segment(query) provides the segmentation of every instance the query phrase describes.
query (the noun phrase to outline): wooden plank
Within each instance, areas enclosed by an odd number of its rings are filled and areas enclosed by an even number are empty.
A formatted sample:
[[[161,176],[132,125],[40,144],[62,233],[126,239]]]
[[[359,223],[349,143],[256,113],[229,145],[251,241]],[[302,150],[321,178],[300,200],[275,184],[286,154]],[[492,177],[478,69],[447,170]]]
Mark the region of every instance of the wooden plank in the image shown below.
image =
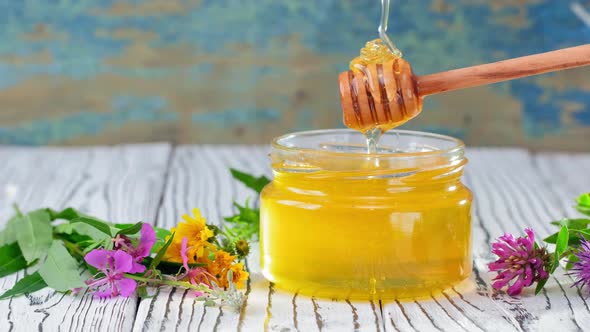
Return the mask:
[[[48,206],[58,209],[68,206],[74,206],[99,217],[124,222],[141,220],[154,221],[160,200],[171,146],[165,144],[66,149],[62,148],[0,148],[0,219],[3,223],[13,214],[9,204],[14,200],[25,210]],[[46,289],[29,295],[0,302],[0,313],[4,314],[0,321],[0,331],[62,330],[82,331],[129,331],[133,324],[138,299],[134,297],[109,300],[94,299],[91,294],[84,293],[69,297]],[[9,289],[23,274],[19,273],[0,279],[0,292]]]
[[[211,308],[203,308],[200,302],[195,304],[193,295],[180,292],[162,292],[154,298],[142,300],[139,305],[138,314],[133,331],[169,330],[181,327],[206,331],[213,330],[261,331],[268,330],[313,331],[317,330],[328,331],[358,330],[367,331],[383,331],[383,325],[379,303],[335,301],[311,298],[278,290],[267,282],[262,276],[259,269],[258,244],[255,244],[248,262],[252,278],[246,291],[247,296],[245,305],[239,313],[229,312],[225,309]],[[194,207],[198,207],[210,222],[219,222],[223,216],[232,214],[232,198],[242,202],[254,193],[232,179],[228,169],[232,167],[256,174],[265,174],[270,177],[270,162],[267,156],[268,148],[260,146],[206,146],[182,146],[175,149],[162,206],[157,223],[160,227],[170,227],[176,224],[182,212],[189,211]],[[171,309],[180,306],[184,310]]]
[[[450,331],[492,331],[497,330],[508,331],[521,330],[519,323],[513,316],[512,312],[497,302],[496,295],[490,290],[486,264],[491,260],[489,245],[491,238],[502,233],[501,227],[489,216],[489,202],[484,198],[489,194],[488,183],[483,183],[481,177],[485,174],[487,165],[480,161],[487,151],[471,150],[467,154],[470,161],[466,169],[466,183],[474,193],[475,199],[473,210],[473,233],[474,273],[469,280],[451,289],[444,292],[442,296],[433,297],[429,300],[411,301],[397,301],[383,304],[383,310],[384,319],[388,331],[400,330],[405,331],[419,330]],[[529,158],[524,150],[507,150],[507,155],[513,158]]]
[[[539,210],[542,214],[546,225],[548,221],[557,220],[565,217],[576,218],[584,216],[574,209],[575,199],[584,192],[590,192],[590,177],[587,172],[590,168],[590,154],[544,153],[533,156],[533,164],[540,175],[538,183],[542,185],[533,193],[540,199],[540,203],[544,208]],[[587,289],[571,288],[573,280],[571,276],[558,273],[552,286],[558,289],[566,295],[563,308],[568,314],[566,319],[574,325],[579,326],[583,329],[587,329],[590,325],[590,306]],[[557,231],[557,227],[551,226],[550,233]],[[556,305],[550,303],[547,305]]]
[[[546,291],[538,296],[533,296],[533,290],[529,289],[522,296],[514,298],[492,290],[490,286],[493,274],[488,273],[486,264],[495,258],[491,256],[489,243],[505,232],[523,234],[524,227],[533,227],[541,239],[554,231],[548,222],[559,217],[564,204],[547,194],[547,184],[541,181],[541,175],[528,151],[513,149],[474,149],[467,152],[470,160],[466,170],[466,184],[474,191],[473,230],[474,274],[468,282],[444,292],[443,298],[438,298],[428,301],[392,303],[384,306],[385,321],[391,329],[409,330],[413,328],[420,330],[484,330],[488,331],[501,330],[576,330],[590,325],[588,306],[577,290],[569,288],[571,278],[559,274],[548,282]],[[587,178],[583,181],[571,181],[572,189],[575,183],[579,191],[590,186]],[[565,173],[553,178],[555,187],[559,187]],[[570,200],[575,195],[562,193]],[[581,166],[578,162],[575,167],[579,173]],[[567,174],[572,174],[572,170],[561,170]],[[555,164],[547,169],[556,169]]]
[[[135,298],[101,301],[93,299],[89,294],[66,296],[46,290],[25,297],[0,302],[0,312],[7,312],[7,318],[0,323],[0,330],[54,329],[59,325],[62,329],[165,330],[278,330],[305,331],[377,330],[398,331],[429,330],[469,331],[578,330],[590,326],[590,312],[584,291],[570,287],[573,278],[559,273],[548,282],[546,291],[535,297],[529,289],[521,297],[513,298],[491,289],[486,264],[493,259],[489,251],[489,243],[504,232],[522,233],[523,227],[533,227],[541,239],[556,230],[547,222],[566,216],[575,217],[572,199],[590,188],[590,178],[584,175],[590,167],[590,155],[542,154],[532,156],[524,150],[474,149],[467,152],[471,161],[467,168],[466,182],[475,194],[473,221],[474,274],[469,281],[427,301],[397,301],[383,304],[315,299],[282,291],[265,281],[259,271],[257,246],[248,262],[252,275],[247,291],[247,301],[241,312],[235,313],[220,308],[205,308],[188,292],[176,289],[162,289],[156,297],[139,301]],[[132,221],[140,217],[147,221],[154,220],[160,226],[173,226],[180,218],[180,214],[198,206],[212,223],[232,213],[231,198],[241,201],[254,193],[230,178],[228,166],[255,173],[270,174],[266,147],[208,146],[184,146],[176,149],[166,178],[165,174],[170,148],[166,145],[81,149],[54,149],[0,148],[0,202],[0,220],[5,221],[12,213],[7,203],[11,194],[26,209],[47,205],[60,208],[70,204],[111,220]],[[0,279],[0,291],[10,288],[16,280],[16,275]],[[160,194],[166,180],[165,195]],[[157,211],[161,198],[162,208]]]
[[[473,182],[479,184],[474,186],[482,206],[481,217],[490,230],[495,224],[503,231],[522,235],[525,227],[533,227],[539,241],[556,230],[548,222],[555,219],[548,214],[555,211],[555,204],[543,196],[547,186],[541,180],[541,175],[535,167],[534,159],[526,152],[486,149],[476,154],[477,158],[470,177]],[[503,294],[494,293],[493,298],[505,308],[511,311],[522,329],[539,330],[537,329],[555,330],[560,329],[575,330],[587,323],[587,313],[579,310],[584,306],[577,306],[569,313],[566,309],[578,296],[575,289],[570,289],[571,280],[558,273],[555,278],[551,278],[542,294],[534,296],[531,288],[518,298],[512,298]],[[490,239],[498,237],[502,233],[494,231]],[[485,264],[479,273],[486,276]],[[489,263],[492,257],[485,260]]]

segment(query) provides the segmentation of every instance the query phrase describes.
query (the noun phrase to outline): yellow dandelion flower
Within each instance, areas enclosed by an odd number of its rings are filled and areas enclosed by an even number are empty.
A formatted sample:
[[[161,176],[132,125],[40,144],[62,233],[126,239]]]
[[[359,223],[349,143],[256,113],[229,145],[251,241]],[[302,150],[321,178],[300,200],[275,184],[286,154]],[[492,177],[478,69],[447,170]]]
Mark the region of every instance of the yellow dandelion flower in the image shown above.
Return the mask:
[[[171,232],[175,234],[174,238],[164,257],[165,261],[182,262],[182,259],[180,255],[180,246],[183,238],[187,238],[187,255],[189,259],[189,263],[193,263],[205,256],[208,255],[209,251],[215,251],[217,246],[207,241],[214,236],[214,232],[206,225],[206,219],[202,217],[199,210],[195,208],[193,212],[194,217],[184,214],[182,217],[183,221],[179,222],[176,227],[171,228]]]
[[[235,256],[233,256],[227,252],[222,250],[215,251],[215,256],[213,260],[208,262],[207,266],[208,272],[218,278],[225,273],[226,273],[235,259]]]
[[[176,242],[176,237],[171,244],[170,244],[165,253],[162,259],[165,261],[180,263],[182,263],[182,259],[180,254],[181,246],[181,242]],[[170,237],[166,237],[166,241],[168,241]],[[190,261],[190,257],[189,259],[189,263],[193,263],[191,262]]]
[[[231,272],[232,270],[233,282],[236,284],[237,288],[242,288],[245,286],[245,282],[248,280],[249,274],[244,267],[244,263],[240,262],[232,265],[230,268]],[[219,282],[221,287],[229,287],[229,282],[227,277],[228,271],[226,271],[219,277]]]

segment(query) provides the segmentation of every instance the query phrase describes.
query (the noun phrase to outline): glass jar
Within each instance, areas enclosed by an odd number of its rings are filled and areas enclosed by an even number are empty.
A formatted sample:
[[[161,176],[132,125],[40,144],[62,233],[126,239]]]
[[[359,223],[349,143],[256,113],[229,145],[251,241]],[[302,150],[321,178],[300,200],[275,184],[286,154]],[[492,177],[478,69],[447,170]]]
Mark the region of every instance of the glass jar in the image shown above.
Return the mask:
[[[455,284],[468,277],[471,271],[471,192],[461,182],[461,176],[467,160],[464,156],[464,143],[451,137],[428,133],[396,130],[388,132],[381,137],[377,153],[367,155],[365,137],[356,131],[343,129],[294,133],[277,138],[272,143],[271,157],[274,179],[263,191],[261,197],[261,263],[264,276],[279,287],[308,295],[341,299],[393,299],[426,296]]]

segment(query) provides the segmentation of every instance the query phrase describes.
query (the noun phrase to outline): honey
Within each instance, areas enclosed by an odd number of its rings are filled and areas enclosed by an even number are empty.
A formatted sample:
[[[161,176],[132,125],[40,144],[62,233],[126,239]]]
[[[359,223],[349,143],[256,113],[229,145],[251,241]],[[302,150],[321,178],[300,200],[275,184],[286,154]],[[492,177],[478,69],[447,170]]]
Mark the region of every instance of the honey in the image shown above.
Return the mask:
[[[401,58],[401,52],[396,49],[397,52],[392,51],[381,39],[373,39],[375,40],[368,41],[365,45],[360,51],[360,55],[352,60],[349,66],[351,70],[359,72],[363,72],[367,65],[372,64],[381,64],[387,62],[392,61],[396,59]]]
[[[344,123],[347,127],[366,133],[375,130],[382,132],[398,127],[416,116],[421,112],[423,102],[418,93],[413,73],[409,64],[401,58],[401,52],[394,46],[381,39],[376,39],[366,43],[360,51],[360,55],[352,60],[350,64],[350,70],[339,75],[340,96],[344,117]]]
[[[383,132],[399,126],[417,116],[422,111],[423,98],[419,95],[417,85],[410,64],[402,59],[402,53],[392,42],[387,35],[390,0],[381,0],[382,12],[379,28],[379,39],[368,41],[361,50],[359,55],[350,62],[349,71],[340,74],[338,79],[342,109],[344,117],[343,121],[346,126],[366,134],[372,131],[371,136],[379,136],[374,132]]]
[[[449,137],[432,134],[394,130],[383,135],[378,149],[371,155],[366,154],[365,138],[361,133],[350,130],[327,130],[286,135],[275,140],[271,152],[274,180],[263,190],[261,198],[261,259],[263,274],[278,287],[308,295],[341,299],[399,299],[426,296],[457,283],[467,277],[471,270],[470,215],[471,193],[460,181],[463,168],[467,161],[463,156],[462,142]]]
[[[274,179],[261,193],[261,263],[264,276],[278,287],[308,295],[339,299],[412,299],[430,296],[465,279],[471,272],[471,193],[460,181],[467,160],[463,155],[463,143],[450,137],[410,131],[390,130],[419,115],[422,108],[422,101],[410,66],[386,35],[389,0],[382,0],[382,20],[379,28],[380,38],[367,42],[359,56],[351,61],[350,70],[339,75],[340,95],[344,117],[344,124],[354,130],[331,130],[296,133],[274,139],[271,154]]]

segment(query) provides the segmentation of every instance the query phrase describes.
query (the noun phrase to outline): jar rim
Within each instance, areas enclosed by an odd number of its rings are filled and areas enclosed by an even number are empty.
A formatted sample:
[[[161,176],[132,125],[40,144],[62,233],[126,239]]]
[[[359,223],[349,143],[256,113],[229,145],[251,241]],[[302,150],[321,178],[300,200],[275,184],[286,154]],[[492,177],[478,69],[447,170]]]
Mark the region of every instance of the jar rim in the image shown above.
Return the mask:
[[[444,142],[451,143],[450,147],[425,151],[397,152],[378,153],[374,154],[348,152],[328,150],[322,150],[315,148],[310,148],[294,146],[288,146],[280,142],[287,140],[305,136],[309,137],[330,134],[354,134],[363,135],[359,132],[351,129],[322,129],[320,130],[300,131],[279,136],[273,139],[271,144],[272,148],[280,151],[296,153],[306,153],[319,154],[327,156],[350,157],[357,157],[364,158],[371,156],[378,158],[412,158],[429,157],[459,153],[464,150],[465,146],[463,141],[454,137],[440,134],[418,131],[393,129],[382,135],[403,135],[413,137],[420,137],[439,140]]]

